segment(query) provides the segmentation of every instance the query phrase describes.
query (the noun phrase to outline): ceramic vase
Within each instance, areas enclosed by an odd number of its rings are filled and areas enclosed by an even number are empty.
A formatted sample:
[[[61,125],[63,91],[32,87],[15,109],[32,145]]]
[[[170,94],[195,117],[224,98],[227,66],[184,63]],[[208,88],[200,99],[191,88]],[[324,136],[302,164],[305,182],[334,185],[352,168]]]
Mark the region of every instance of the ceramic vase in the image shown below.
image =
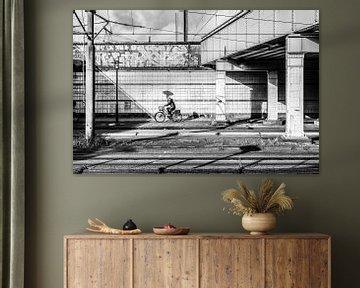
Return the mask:
[[[243,215],[242,220],[242,225],[245,230],[249,231],[251,235],[262,235],[275,228],[276,224],[276,218],[274,214],[270,213],[254,213],[256,214],[248,215]]]

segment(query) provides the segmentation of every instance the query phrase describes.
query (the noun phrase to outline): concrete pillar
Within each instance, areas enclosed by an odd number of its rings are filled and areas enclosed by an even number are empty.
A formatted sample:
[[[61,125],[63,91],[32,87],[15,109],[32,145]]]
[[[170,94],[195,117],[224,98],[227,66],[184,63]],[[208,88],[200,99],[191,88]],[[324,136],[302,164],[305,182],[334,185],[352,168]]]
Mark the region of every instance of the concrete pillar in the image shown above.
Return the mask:
[[[268,87],[267,91],[268,95],[267,108],[267,120],[270,121],[274,121],[278,120],[278,72],[276,71],[268,71],[268,75],[267,86]]]
[[[85,128],[85,136],[87,141],[91,141],[95,135],[95,57],[94,34],[94,15],[95,11],[89,10],[87,13],[87,34],[88,36],[86,50],[86,96],[86,105]]]
[[[286,132],[285,136],[288,138],[300,138],[305,137],[304,130],[304,57],[305,53],[289,53],[288,49],[291,44],[292,38],[287,38],[286,67]]]
[[[217,122],[221,122],[226,121],[226,112],[225,108],[226,100],[225,95],[226,77],[226,73],[225,68],[224,61],[218,61],[216,64],[216,114],[215,118]]]
[[[184,10],[184,41],[185,43],[188,42],[188,10]]]

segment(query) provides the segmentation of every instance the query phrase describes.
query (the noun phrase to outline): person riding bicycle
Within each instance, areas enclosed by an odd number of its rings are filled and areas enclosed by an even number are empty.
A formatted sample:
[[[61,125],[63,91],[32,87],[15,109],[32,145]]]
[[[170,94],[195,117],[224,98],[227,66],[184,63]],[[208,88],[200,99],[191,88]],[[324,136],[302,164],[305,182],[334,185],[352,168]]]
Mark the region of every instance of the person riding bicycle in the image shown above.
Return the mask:
[[[175,103],[173,99],[170,95],[171,94],[166,94],[167,99],[167,103],[168,104],[164,105],[164,109],[166,109],[168,113],[169,117],[172,117],[173,115],[174,110],[175,112],[176,107]]]

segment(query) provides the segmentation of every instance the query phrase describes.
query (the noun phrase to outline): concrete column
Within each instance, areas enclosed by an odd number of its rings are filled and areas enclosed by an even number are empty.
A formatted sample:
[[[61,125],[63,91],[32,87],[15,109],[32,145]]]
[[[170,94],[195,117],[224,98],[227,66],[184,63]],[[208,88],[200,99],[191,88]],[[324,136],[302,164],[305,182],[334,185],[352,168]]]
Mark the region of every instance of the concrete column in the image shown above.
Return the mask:
[[[294,45],[290,42],[294,39],[288,37],[287,41],[286,64],[286,135],[284,135],[288,138],[300,138],[305,137],[304,130],[304,57],[305,53],[289,53],[289,46]]]
[[[225,108],[226,100],[225,95],[226,77],[226,73],[225,68],[224,61],[218,61],[216,64],[216,116],[215,118],[217,122],[221,122],[226,121],[226,113]]]
[[[86,96],[86,104],[85,127],[85,136],[87,141],[91,141],[95,135],[95,57],[94,34],[94,15],[95,11],[89,10],[87,13],[87,34],[88,36],[86,50]]]
[[[268,71],[268,76],[267,85],[268,89],[267,94],[268,92],[267,111],[267,120],[270,121],[274,121],[278,120],[278,72],[276,71]]]
[[[286,59],[285,63],[286,67],[286,122],[285,137],[290,138],[300,138],[305,137],[304,130],[304,68],[305,52],[303,42],[303,37],[286,37]]]

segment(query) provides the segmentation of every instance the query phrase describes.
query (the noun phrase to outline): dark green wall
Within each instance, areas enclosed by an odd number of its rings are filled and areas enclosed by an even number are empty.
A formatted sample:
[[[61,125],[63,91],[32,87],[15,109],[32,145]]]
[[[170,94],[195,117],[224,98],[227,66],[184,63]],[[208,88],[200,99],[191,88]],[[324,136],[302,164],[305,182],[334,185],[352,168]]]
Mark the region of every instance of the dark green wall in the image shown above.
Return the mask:
[[[120,226],[128,218],[132,218],[146,232],[153,226],[168,222],[178,225],[190,225],[195,232],[240,232],[240,218],[223,213],[220,192],[233,185],[238,177],[229,175],[195,176],[73,176],[72,168],[72,10],[77,8],[110,9],[244,9],[320,9],[321,33],[320,74],[321,152],[321,175],[272,175],[277,182],[286,181],[289,194],[298,196],[295,210],[279,220],[278,232],[323,232],[333,236],[333,287],[359,287],[360,231],[359,211],[360,195],[359,110],[360,104],[359,79],[360,25],[359,2],[327,0],[322,1],[256,0],[232,1],[187,1],[134,0],[130,1],[40,0],[27,0],[25,5],[26,11],[26,84],[27,88],[26,143],[26,189],[26,287],[41,288],[63,288],[63,234],[83,231],[88,216],[99,218],[114,226]],[[262,175],[240,177],[251,186],[257,185]]]

